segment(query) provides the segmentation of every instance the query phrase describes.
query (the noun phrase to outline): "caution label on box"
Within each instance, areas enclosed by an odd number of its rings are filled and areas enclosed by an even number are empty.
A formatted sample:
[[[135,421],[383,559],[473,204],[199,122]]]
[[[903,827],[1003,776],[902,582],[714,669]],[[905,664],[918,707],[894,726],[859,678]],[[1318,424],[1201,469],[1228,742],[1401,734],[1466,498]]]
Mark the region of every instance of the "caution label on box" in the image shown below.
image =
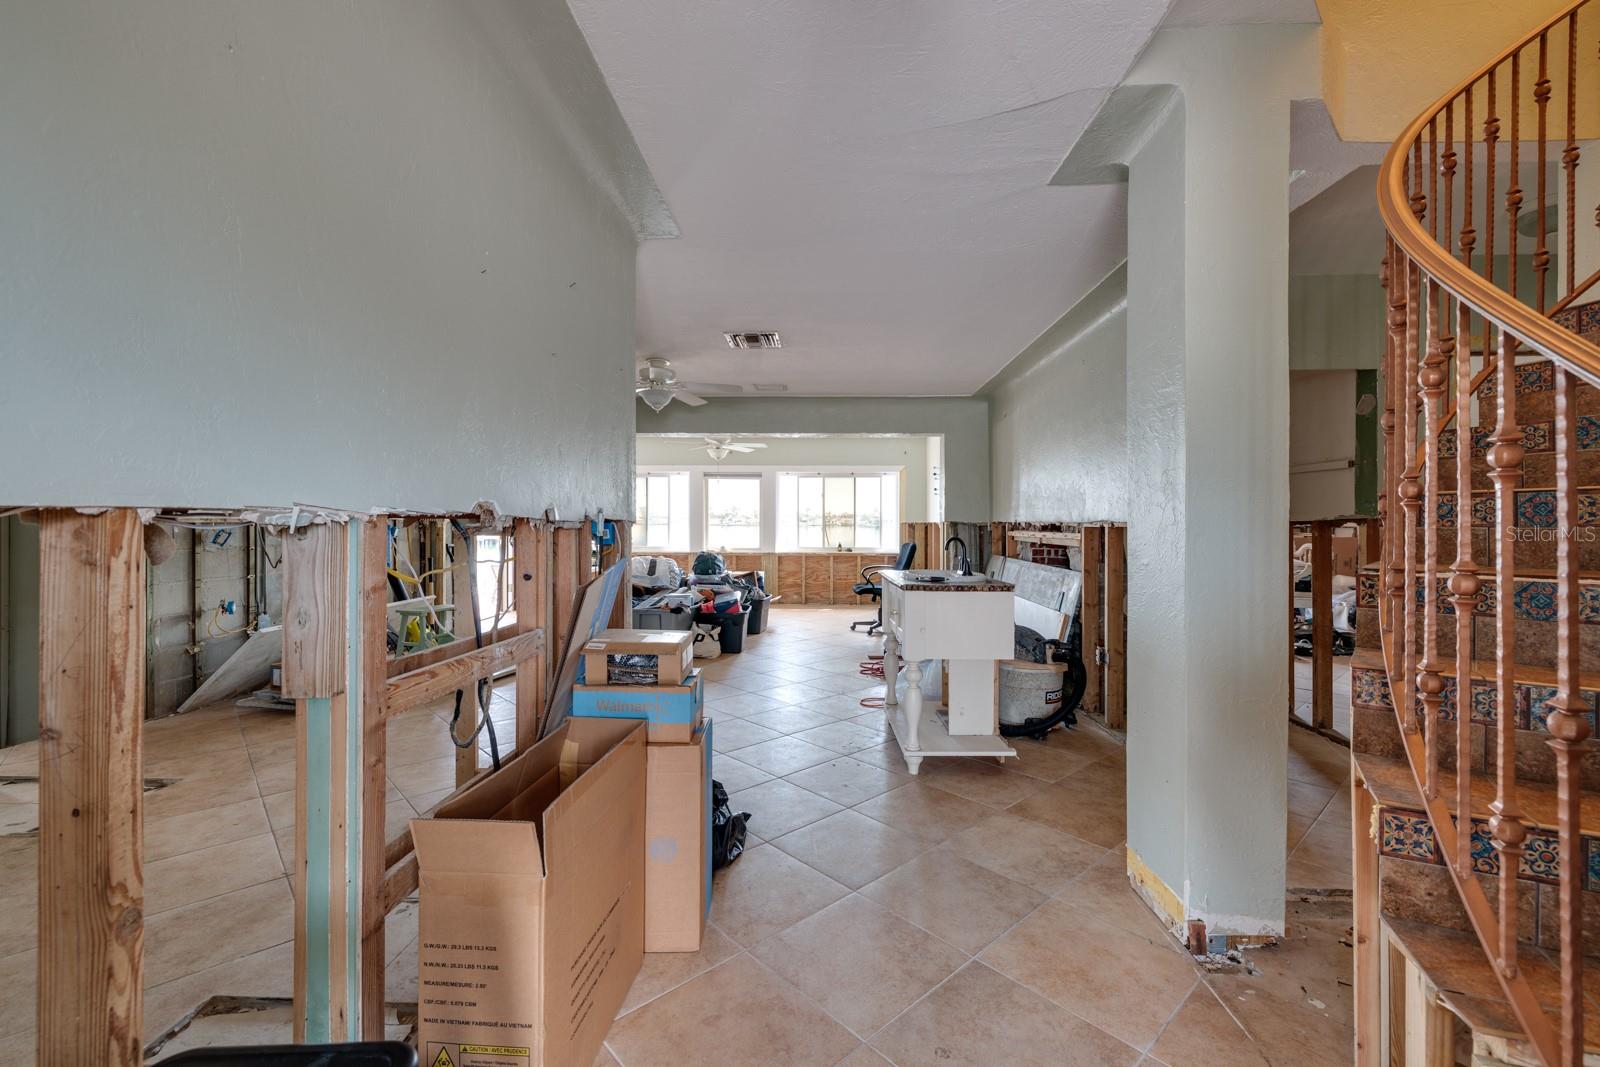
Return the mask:
[[[442,1043],[430,1043],[424,1063],[429,1067],[529,1067],[531,1050],[526,1047],[472,1044]]]

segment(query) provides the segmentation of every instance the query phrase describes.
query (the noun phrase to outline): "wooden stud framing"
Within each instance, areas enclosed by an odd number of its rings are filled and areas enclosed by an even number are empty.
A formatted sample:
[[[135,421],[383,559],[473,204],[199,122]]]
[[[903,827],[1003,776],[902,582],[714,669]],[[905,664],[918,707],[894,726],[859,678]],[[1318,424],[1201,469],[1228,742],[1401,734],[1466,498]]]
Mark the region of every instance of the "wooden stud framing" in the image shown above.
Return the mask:
[[[473,711],[476,716],[476,683],[542,651],[544,638],[543,629],[533,629],[461,654],[428,666],[388,679],[385,715],[390,715],[440,699],[460,689],[469,692],[463,703],[463,716],[465,720],[469,700],[473,702]],[[458,729],[465,730],[469,724],[465,722]]]
[[[1405,976],[1404,1050],[1406,1067],[1451,1067],[1455,1062],[1454,1050],[1456,1016],[1438,1004],[1436,995],[1423,969],[1407,957]]]
[[[548,630],[550,597],[550,540],[548,527],[519,518],[513,525],[514,558],[513,603],[519,626],[524,627],[536,625]],[[524,751],[535,743],[546,700],[549,652],[542,644],[540,654],[519,663],[516,681],[516,751]]]
[[[586,527],[560,526],[551,531],[553,540],[550,603],[551,627],[547,645],[551,652],[546,657],[548,668],[547,693],[553,690],[573,624],[579,591],[586,580],[584,573],[588,568],[588,555],[590,540]]]
[[[1380,1067],[1382,1054],[1381,1038],[1383,999],[1381,985],[1381,953],[1378,851],[1371,834],[1374,806],[1372,796],[1358,776],[1353,774],[1351,786],[1352,806],[1354,984],[1354,1067]]]
[[[342,1040],[349,1036],[356,976],[350,973],[348,946],[357,932],[350,929],[349,889],[353,872],[349,860],[349,800],[360,792],[351,778],[348,759],[350,732],[346,651],[350,637],[347,528],[341,524],[321,523],[286,533],[284,540],[284,648],[283,691],[296,699],[296,863],[294,989],[295,1041],[315,1043]]]
[[[1108,728],[1126,730],[1127,665],[1126,660],[1126,539],[1127,529],[1123,526],[1107,526],[1105,536],[1105,631],[1106,663],[1103,694],[1104,718]]]
[[[1082,568],[1083,582],[1081,606],[1081,643],[1087,678],[1082,704],[1085,711],[1102,715],[1104,666],[1103,592],[1102,580],[1105,528],[1100,526],[1085,526],[1082,531]]]
[[[41,680],[39,897],[37,979],[37,1063],[141,1065],[143,1016],[142,745],[145,661],[145,566],[141,522],[132,509],[114,509],[91,515],[65,510],[41,512]]]
[[[1331,731],[1333,727],[1333,637],[1332,620],[1333,552],[1332,523],[1319,521],[1312,525],[1312,609],[1313,613],[1312,652],[1312,723],[1317,729]]]
[[[361,941],[360,968],[360,1037],[364,1040],[382,1040],[385,1012],[383,975],[386,961],[384,920],[389,912],[379,904],[378,891],[387,870],[386,852],[387,728],[388,659],[386,642],[388,590],[386,575],[388,540],[387,521],[379,516],[360,525],[361,550],[360,563],[361,686],[360,719],[363,732],[360,835]]]

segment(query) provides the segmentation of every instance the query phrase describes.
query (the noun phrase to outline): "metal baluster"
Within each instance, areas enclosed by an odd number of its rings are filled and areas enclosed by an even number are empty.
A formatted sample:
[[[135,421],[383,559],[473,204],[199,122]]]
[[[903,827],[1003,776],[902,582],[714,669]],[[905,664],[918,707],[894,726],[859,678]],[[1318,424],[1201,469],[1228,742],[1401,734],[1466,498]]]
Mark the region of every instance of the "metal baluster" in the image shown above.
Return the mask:
[[[1483,275],[1492,282],[1494,278],[1494,261],[1496,166],[1500,125],[1496,105],[1497,69],[1489,72],[1486,79],[1487,85],[1486,117],[1484,124],[1484,139],[1486,150],[1485,189],[1483,198],[1484,212],[1484,260]],[[1486,321],[1484,339],[1484,354],[1486,366],[1490,358],[1488,325]]]
[[[1384,427],[1386,450],[1387,511],[1384,517],[1384,554],[1382,612],[1388,634],[1396,636],[1402,623],[1404,580],[1402,553],[1405,517],[1400,498],[1400,485],[1405,467],[1402,458],[1405,450],[1403,397],[1405,393],[1403,359],[1407,328],[1407,294],[1409,286],[1409,261],[1392,238],[1388,241],[1388,342],[1386,354]]]
[[[1439,734],[1442,727],[1442,699],[1444,686],[1437,653],[1438,631],[1438,555],[1440,463],[1437,424],[1441,418],[1448,348],[1452,340],[1442,334],[1444,290],[1429,276],[1424,276],[1429,332],[1427,355],[1416,378],[1423,397],[1422,429],[1424,454],[1423,553],[1423,645],[1420,663],[1416,667],[1416,684],[1422,704],[1425,750],[1424,792],[1431,799],[1438,795]]]
[[[1558,515],[1557,578],[1557,694],[1548,704],[1547,724],[1556,758],[1558,825],[1560,861],[1559,896],[1559,935],[1562,999],[1562,1047],[1564,1064],[1578,1065],[1582,1058],[1582,907],[1579,895],[1586,866],[1580,826],[1581,782],[1579,776],[1584,743],[1591,735],[1590,711],[1581,693],[1580,574],[1574,540],[1577,530],[1577,502],[1576,379],[1557,361],[1554,373],[1555,400],[1556,496]]]
[[[1564,216],[1566,268],[1568,277],[1567,294],[1571,296],[1580,280],[1576,258],[1576,201],[1575,174],[1580,158],[1580,150],[1576,141],[1576,123],[1578,14],[1575,9],[1568,17],[1568,64],[1566,144],[1562,156],[1562,165],[1566,178],[1566,198]]]
[[[1521,486],[1524,449],[1516,412],[1515,354],[1519,342],[1502,328],[1495,372],[1497,419],[1493,445],[1487,455],[1495,496],[1495,525],[1496,797],[1490,806],[1489,828],[1499,859],[1498,889],[1499,939],[1497,964],[1506,977],[1517,975],[1517,881],[1527,829],[1516,803],[1515,624],[1513,597],[1515,572],[1516,490]],[[1505,201],[1508,230],[1508,290],[1515,294],[1517,274],[1517,220],[1522,200],[1519,177],[1519,107],[1521,51],[1512,55],[1508,186]]]
[[[1456,620],[1455,649],[1456,696],[1457,856],[1453,859],[1462,876],[1471,878],[1473,833],[1471,794],[1472,777],[1471,740],[1473,697],[1472,664],[1472,637],[1479,585],[1472,541],[1475,529],[1472,486],[1472,458],[1476,427],[1472,410],[1472,319],[1468,303],[1457,300],[1455,371],[1456,493],[1457,557],[1449,580]],[[1472,138],[1472,86],[1464,96],[1463,149],[1463,206],[1459,248],[1463,264],[1471,271],[1476,234],[1472,224],[1473,193]]]
[[[1542,313],[1546,310],[1547,290],[1546,283],[1550,260],[1550,254],[1547,244],[1547,222],[1546,218],[1547,194],[1548,105],[1551,94],[1551,85],[1548,75],[1548,33],[1540,33],[1538,40],[1538,78],[1534,87],[1534,97],[1537,109],[1537,144],[1538,156],[1537,191],[1537,223],[1536,246],[1532,264],[1536,283],[1536,307]]]

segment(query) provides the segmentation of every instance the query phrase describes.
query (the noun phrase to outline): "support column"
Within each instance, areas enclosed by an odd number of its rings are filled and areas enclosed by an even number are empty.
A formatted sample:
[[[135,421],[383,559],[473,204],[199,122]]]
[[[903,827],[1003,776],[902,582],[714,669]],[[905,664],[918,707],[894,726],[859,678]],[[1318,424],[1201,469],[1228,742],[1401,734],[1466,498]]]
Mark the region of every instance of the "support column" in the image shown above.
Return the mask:
[[[37,1058],[44,1065],[141,1065],[143,1016],[142,745],[145,662],[145,567],[141,524],[134,510],[114,509],[91,515],[65,510],[41,512],[41,686]]]
[[[1233,26],[1160,31],[1127,82],[1158,105],[1127,154],[1129,213],[1127,424],[1129,428],[1128,866],[1164,919],[1183,932],[1203,923],[1208,938],[1246,939],[1282,933],[1284,921],[1288,666],[1281,642],[1288,575],[1288,242],[1289,102],[1317,94],[1319,63],[1315,26]]]
[[[348,1040],[359,1033],[358,978],[361,934],[359,888],[362,761],[361,756],[362,536],[339,523],[321,523],[286,533],[284,540],[283,692],[296,700],[296,883],[294,996],[296,1040],[314,1043]]]

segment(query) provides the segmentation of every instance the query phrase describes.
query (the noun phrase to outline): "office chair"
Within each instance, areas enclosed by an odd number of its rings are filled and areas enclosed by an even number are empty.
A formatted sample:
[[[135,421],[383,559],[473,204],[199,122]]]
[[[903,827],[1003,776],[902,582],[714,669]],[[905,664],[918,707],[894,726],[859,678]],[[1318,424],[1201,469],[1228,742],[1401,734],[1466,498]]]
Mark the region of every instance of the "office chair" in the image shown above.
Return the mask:
[[[872,565],[861,569],[861,581],[853,586],[853,594],[860,596],[870,596],[878,608],[875,618],[851,623],[850,627],[853,632],[862,626],[868,626],[867,635],[874,636],[880,633],[882,628],[881,585],[870,580],[870,576],[886,569],[909,570],[915,558],[916,546],[914,542],[905,542],[900,547],[896,562],[891,565]]]

